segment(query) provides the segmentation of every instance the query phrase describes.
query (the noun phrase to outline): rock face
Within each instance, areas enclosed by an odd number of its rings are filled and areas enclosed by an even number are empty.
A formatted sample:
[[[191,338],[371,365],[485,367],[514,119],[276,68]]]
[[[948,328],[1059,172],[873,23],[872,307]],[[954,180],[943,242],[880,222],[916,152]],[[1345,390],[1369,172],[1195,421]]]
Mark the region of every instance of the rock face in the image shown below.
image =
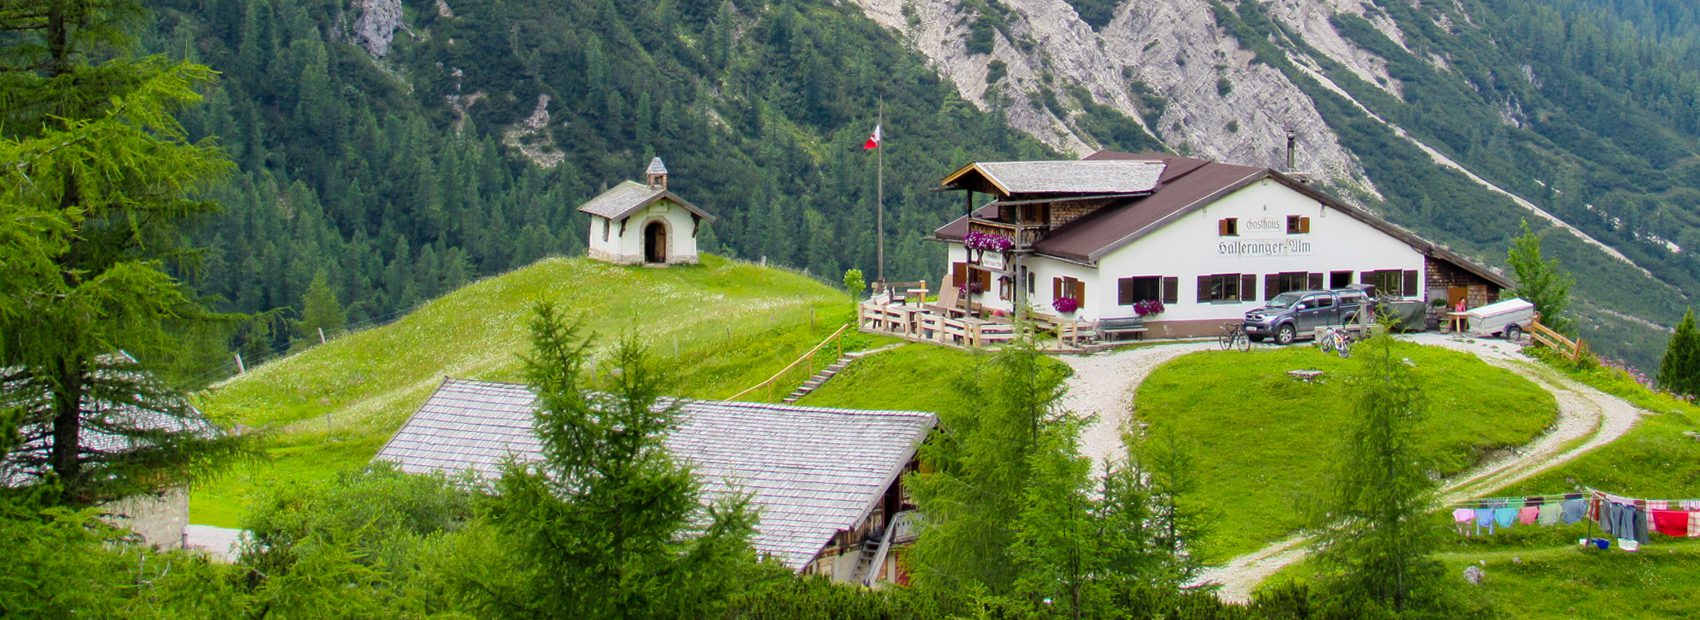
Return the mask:
[[[999,103],[1011,125],[1064,152],[1080,155],[1100,147],[1075,119],[1083,108],[1071,93],[1086,93],[1095,104],[1111,107],[1178,152],[1236,163],[1285,169],[1287,129],[1292,128],[1298,141],[1295,171],[1376,193],[1355,157],[1341,145],[1308,97],[1276,69],[1254,62],[1254,53],[1217,25],[1207,0],[1172,0],[1125,3],[1102,29],[1094,32],[1064,0],[1002,0],[998,27],[990,54],[972,54],[967,45],[976,16],[958,0],[853,0],[870,18],[900,33],[955,85],[963,97],[985,110]],[[1311,30],[1334,32],[1327,18],[1335,10],[1363,10],[1359,0],[1327,0],[1324,7],[1311,0],[1277,0],[1288,4],[1284,13]],[[1337,45],[1318,47],[1374,80],[1386,65],[1334,35]],[[988,85],[994,62],[1001,63],[1005,76]],[[1049,99],[1060,103],[1060,113],[1044,102]]]
[[[387,55],[395,31],[400,28],[403,17],[401,0],[352,0],[353,6],[359,11],[359,17],[353,22],[352,33],[353,40],[375,58],[382,58]]]

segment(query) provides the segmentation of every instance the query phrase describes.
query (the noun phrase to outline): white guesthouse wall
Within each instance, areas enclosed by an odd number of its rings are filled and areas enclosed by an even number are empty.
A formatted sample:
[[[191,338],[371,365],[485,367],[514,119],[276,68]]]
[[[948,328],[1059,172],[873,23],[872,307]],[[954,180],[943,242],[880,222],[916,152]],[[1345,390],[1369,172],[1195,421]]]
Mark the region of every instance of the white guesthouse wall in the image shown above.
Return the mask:
[[[1425,270],[1424,256],[1410,245],[1338,210],[1326,206],[1274,180],[1265,178],[1209,204],[1102,258],[1095,283],[1089,282],[1084,312],[1089,319],[1132,315],[1132,307],[1117,305],[1116,288],[1118,278],[1141,276],[1179,277],[1178,303],[1169,305],[1159,319],[1165,321],[1240,319],[1245,312],[1263,304],[1266,273],[1353,271],[1353,283],[1360,281],[1363,270]],[[1251,301],[1198,303],[1197,276],[1222,273],[1256,274],[1257,294]],[[1309,233],[1287,234],[1286,225],[1288,215],[1309,217]],[[1222,218],[1238,218],[1239,236],[1219,236],[1217,227]],[[1049,300],[1050,289],[1043,279],[1039,291]],[[1065,274],[1084,268],[1065,264]]]

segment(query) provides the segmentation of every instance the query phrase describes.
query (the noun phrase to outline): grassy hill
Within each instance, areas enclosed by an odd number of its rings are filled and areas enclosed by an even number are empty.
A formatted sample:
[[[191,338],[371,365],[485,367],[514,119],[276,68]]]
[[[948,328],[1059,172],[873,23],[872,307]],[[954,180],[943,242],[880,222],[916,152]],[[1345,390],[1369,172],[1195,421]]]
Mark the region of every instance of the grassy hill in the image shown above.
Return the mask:
[[[1288,347],[1247,353],[1214,351],[1186,355],[1160,367],[1138,388],[1136,417],[1156,433],[1172,431],[1189,446],[1195,460],[1199,503],[1215,517],[1204,547],[1209,560],[1223,560],[1273,542],[1304,526],[1309,507],[1319,496],[1342,429],[1352,412],[1346,379],[1355,370],[1358,360],[1343,360],[1309,347]],[[1424,455],[1438,475],[1463,472],[1496,451],[1527,443],[1556,420],[1557,406],[1553,396],[1514,373],[1490,366],[1473,355],[1400,342],[1397,354],[1410,360],[1431,407],[1419,431]],[[1285,373],[1295,369],[1319,369],[1325,373],[1318,382],[1298,382]]]
[[[615,266],[579,258],[554,258],[472,284],[426,304],[395,323],[343,336],[326,344],[265,364],[199,395],[199,406],[217,420],[262,431],[267,459],[240,465],[226,477],[195,488],[190,517],[196,523],[235,526],[248,492],[261,482],[318,479],[364,464],[446,376],[503,381],[520,380],[518,355],[529,350],[527,326],[533,304],[546,299],[582,318],[600,346],[630,332],[645,340],[657,355],[674,361],[676,394],[719,399],[761,382],[851,318],[849,296],[816,280],[786,271],[706,255],[702,266],[660,269]],[[865,336],[855,336],[846,346],[861,346]]]

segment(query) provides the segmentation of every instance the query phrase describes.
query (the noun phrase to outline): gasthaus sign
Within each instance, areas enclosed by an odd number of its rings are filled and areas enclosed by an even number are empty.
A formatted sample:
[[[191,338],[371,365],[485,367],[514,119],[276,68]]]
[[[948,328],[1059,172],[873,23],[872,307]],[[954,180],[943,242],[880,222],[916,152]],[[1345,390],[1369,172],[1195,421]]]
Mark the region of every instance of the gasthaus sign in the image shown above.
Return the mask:
[[[1266,238],[1226,239],[1218,241],[1218,254],[1223,256],[1258,257],[1307,256],[1313,254],[1313,245],[1310,239],[1272,237]],[[1266,217],[1249,219],[1240,223],[1240,229],[1249,234],[1284,234],[1286,230],[1286,222],[1277,218]]]

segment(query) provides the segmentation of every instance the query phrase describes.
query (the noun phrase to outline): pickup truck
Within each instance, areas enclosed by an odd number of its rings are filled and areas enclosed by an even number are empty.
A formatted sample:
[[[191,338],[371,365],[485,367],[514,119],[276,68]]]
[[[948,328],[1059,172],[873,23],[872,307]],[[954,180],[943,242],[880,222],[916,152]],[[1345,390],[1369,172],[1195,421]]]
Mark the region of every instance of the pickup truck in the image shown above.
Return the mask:
[[[1365,291],[1358,289],[1291,291],[1279,294],[1267,302],[1265,306],[1246,312],[1244,326],[1251,341],[1259,342],[1271,337],[1279,344],[1289,344],[1297,339],[1314,337],[1314,328],[1347,324],[1355,320],[1366,299]]]

